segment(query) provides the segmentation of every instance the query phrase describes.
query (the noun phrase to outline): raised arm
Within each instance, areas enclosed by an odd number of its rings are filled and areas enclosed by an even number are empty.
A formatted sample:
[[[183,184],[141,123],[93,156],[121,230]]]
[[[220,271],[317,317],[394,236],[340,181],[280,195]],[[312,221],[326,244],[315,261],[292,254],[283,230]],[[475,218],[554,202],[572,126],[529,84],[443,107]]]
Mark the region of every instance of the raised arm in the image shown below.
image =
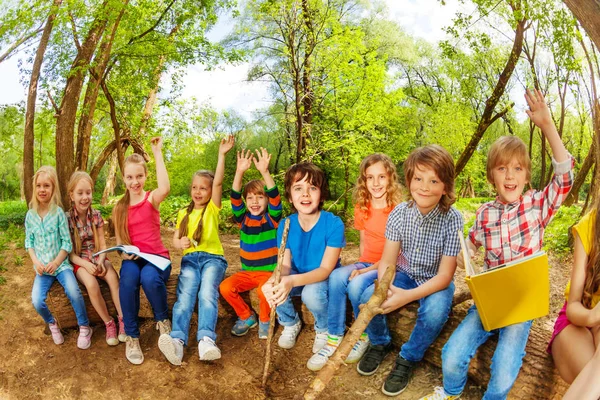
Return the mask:
[[[241,152],[237,151],[237,162],[236,171],[232,185],[232,189],[238,192],[242,192],[243,181],[243,177],[246,171],[250,168],[252,164],[252,160],[253,156],[250,150],[242,150]]]
[[[211,198],[214,204],[219,208],[221,208],[222,185],[223,183],[225,167],[225,158],[227,153],[234,147],[235,141],[233,135],[229,135],[227,138],[223,138],[220,143],[219,148],[218,160],[212,187],[212,193]]]
[[[150,196],[150,201],[158,211],[161,202],[166,198],[170,191],[170,183],[163,157],[162,150],[163,142],[161,137],[155,137],[151,139],[152,150],[155,160],[157,181],[158,185],[157,189],[153,190]]]
[[[254,164],[257,169],[261,174],[265,183],[267,189],[271,189],[276,185],[269,171],[269,165],[271,156],[266,149],[261,147],[260,150],[256,150],[256,158],[253,158]]]
[[[569,154],[566,149],[558,133],[550,114],[550,112],[542,93],[539,89],[535,89],[532,93],[528,88],[525,94],[525,98],[530,109],[525,111],[533,123],[540,128],[550,145],[554,159],[559,163],[565,161],[569,158]]]

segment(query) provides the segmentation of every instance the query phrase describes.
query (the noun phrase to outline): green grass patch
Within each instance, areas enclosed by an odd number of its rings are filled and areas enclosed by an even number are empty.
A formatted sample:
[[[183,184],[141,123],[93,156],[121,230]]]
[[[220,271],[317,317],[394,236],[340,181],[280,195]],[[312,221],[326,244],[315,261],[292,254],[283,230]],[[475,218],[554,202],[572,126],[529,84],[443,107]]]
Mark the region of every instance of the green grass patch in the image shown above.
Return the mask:
[[[571,229],[580,219],[581,207],[577,205],[574,205],[569,207],[561,206],[548,226],[546,227],[544,235],[544,250],[548,251],[549,250],[559,256],[563,256],[571,252],[571,246],[569,242],[569,238],[572,238]]]

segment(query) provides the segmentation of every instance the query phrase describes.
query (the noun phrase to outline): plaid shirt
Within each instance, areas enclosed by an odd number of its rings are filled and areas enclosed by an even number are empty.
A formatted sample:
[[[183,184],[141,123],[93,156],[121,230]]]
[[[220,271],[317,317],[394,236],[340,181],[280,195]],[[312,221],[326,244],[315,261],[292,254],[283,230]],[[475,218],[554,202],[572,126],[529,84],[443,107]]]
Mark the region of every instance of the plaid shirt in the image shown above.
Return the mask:
[[[55,259],[61,250],[65,250],[69,254],[72,250],[72,242],[69,233],[67,219],[64,212],[60,207],[56,207],[54,210],[50,210],[42,220],[36,211],[32,209],[28,210],[25,221],[25,232],[26,230],[25,245],[26,249],[33,248],[38,259],[44,265]],[[64,261],[60,264],[53,275],[54,276],[66,269],[72,269],[67,256]]]
[[[517,201],[507,204],[501,202],[498,198],[494,201],[483,204],[477,211],[475,222],[469,233],[469,238],[476,247],[483,246],[485,251],[484,270],[490,269],[511,261],[533,254],[541,249],[544,230],[566,197],[573,183],[573,170],[574,160],[570,155],[568,160],[558,163],[553,159],[552,161],[555,173],[551,182],[541,191],[529,190]]]
[[[386,239],[401,243],[401,249],[397,261],[397,270],[404,272],[420,286],[436,275],[443,255],[456,257],[460,250],[460,244],[457,232],[463,230],[463,217],[456,209],[451,208],[447,213],[443,213],[438,205],[423,217],[413,201],[398,204],[389,215],[385,235]]]
[[[104,222],[100,212],[97,210],[92,210],[90,206],[88,210],[85,221],[81,221],[77,212],[73,208],[69,211],[68,220],[69,230],[73,238],[74,228],[78,229],[78,233],[81,241],[81,250],[79,256],[84,259],[89,261],[95,263],[98,257],[93,257],[95,249],[94,237],[92,223],[98,229],[104,225]]]

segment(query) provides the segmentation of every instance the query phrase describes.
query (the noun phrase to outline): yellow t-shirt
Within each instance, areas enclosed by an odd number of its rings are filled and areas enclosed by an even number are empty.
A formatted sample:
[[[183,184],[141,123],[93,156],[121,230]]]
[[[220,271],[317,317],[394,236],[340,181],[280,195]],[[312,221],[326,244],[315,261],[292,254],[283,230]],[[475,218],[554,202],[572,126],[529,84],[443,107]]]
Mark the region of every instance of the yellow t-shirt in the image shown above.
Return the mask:
[[[573,235],[577,234],[581,240],[582,244],[587,255],[589,255],[592,249],[594,230],[594,226],[596,218],[595,211],[588,213],[580,220],[580,222],[573,227]],[[592,296],[592,309],[600,300],[600,290]],[[568,300],[570,289],[570,281],[569,281],[565,290],[565,298]]]
[[[195,247],[192,241],[192,246],[183,251],[183,255],[200,251],[216,255],[224,255],[224,251],[219,236],[219,214],[220,210],[211,199],[206,207],[207,207],[203,217],[203,228],[202,237],[200,243]],[[197,228],[199,222],[202,215],[203,208],[201,209],[195,209],[190,213],[188,221],[188,230],[187,237],[193,240],[194,233]],[[181,222],[187,213],[187,209],[181,209],[178,213],[176,229],[179,229]]]

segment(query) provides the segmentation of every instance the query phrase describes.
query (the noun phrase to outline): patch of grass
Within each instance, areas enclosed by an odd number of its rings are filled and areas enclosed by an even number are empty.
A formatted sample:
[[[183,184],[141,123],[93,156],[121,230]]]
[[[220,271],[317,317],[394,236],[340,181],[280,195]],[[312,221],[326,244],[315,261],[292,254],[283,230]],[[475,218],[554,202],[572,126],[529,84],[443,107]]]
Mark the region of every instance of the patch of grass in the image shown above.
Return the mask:
[[[24,265],[24,258],[22,256],[16,255],[14,259],[14,264],[19,267]]]
[[[577,205],[574,205],[569,207],[561,206],[548,226],[546,227],[544,235],[544,250],[550,250],[558,256],[564,256],[570,253],[572,245],[570,242],[572,238],[571,228],[580,220],[581,207]]]
[[[6,278],[2,276],[0,276],[0,285],[4,285],[6,282]]]

